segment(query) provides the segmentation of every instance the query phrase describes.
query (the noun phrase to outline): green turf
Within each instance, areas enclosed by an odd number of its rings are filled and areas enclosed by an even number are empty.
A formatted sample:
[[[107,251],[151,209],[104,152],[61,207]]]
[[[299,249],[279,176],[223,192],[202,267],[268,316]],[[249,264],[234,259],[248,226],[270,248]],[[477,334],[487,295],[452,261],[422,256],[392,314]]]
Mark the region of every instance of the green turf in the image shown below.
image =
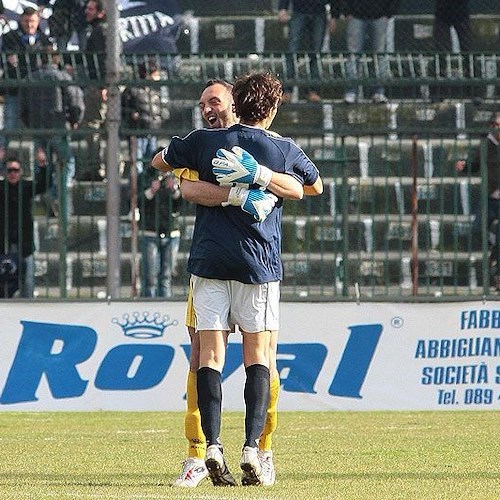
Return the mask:
[[[211,499],[372,499],[377,500],[412,499],[500,499],[500,448],[498,412],[281,412],[274,443],[277,484],[270,488],[256,487],[214,488],[207,479],[195,491],[173,488],[169,485],[179,472],[186,448],[183,432],[183,413],[147,413],[109,412],[77,413],[0,413],[0,499],[90,498],[95,499],[154,499],[158,498]],[[243,414],[226,412],[223,421],[223,437],[228,464],[239,480],[238,460],[243,438]]]

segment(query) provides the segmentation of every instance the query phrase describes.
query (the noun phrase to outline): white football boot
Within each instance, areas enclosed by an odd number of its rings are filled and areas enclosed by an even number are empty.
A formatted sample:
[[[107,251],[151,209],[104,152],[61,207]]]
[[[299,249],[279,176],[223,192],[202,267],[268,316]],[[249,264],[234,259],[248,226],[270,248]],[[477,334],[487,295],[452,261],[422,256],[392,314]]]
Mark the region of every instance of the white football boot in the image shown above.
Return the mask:
[[[236,482],[229,470],[223,456],[223,450],[221,446],[217,445],[211,445],[207,447],[205,460],[205,464],[212,482],[214,486],[237,486]]]
[[[172,486],[177,487],[193,488],[197,487],[199,483],[209,475],[209,473],[205,465],[204,460],[196,458],[187,458],[183,463],[182,471],[178,478],[172,483]]]
[[[262,484],[262,468],[258,453],[258,448],[256,447],[245,446],[243,449],[240,462],[240,466],[243,472],[242,477],[242,485],[246,486],[251,485],[258,485]]]
[[[261,482],[263,486],[270,486],[274,485],[276,480],[275,475],[275,470],[273,460],[273,455],[271,450],[267,451],[259,451],[258,454],[262,469],[262,473]]]

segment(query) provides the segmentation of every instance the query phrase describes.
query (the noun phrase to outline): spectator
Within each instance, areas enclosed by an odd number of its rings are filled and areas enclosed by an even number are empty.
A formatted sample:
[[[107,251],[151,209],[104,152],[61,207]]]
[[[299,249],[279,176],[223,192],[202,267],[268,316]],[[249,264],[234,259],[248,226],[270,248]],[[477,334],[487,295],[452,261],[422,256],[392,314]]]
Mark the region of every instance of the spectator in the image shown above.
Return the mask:
[[[69,43],[74,33],[76,33],[78,42],[78,48],[82,53],[86,50],[88,22],[86,18],[85,11],[87,0],[55,0],[52,7],[52,14],[48,20],[50,32],[60,51],[67,51]]]
[[[310,65],[310,76],[313,81],[318,81],[320,75],[317,56],[321,51],[327,23],[327,14],[325,5],[332,3],[328,0],[279,0],[278,9],[278,19],[281,24],[289,24],[288,50],[286,61],[287,79],[293,79],[297,77],[295,56],[301,49],[301,42],[305,41],[305,50],[309,51]],[[307,90],[307,99],[312,102],[319,102],[321,98],[317,86],[311,86]],[[334,31],[336,27],[336,20],[334,16],[329,22],[330,30]],[[287,87],[284,96],[284,101],[290,100],[291,87]],[[287,12],[291,2],[293,6],[293,10],[290,20]]]
[[[34,141],[35,149],[46,156],[51,173],[54,178],[52,197],[52,205],[56,214],[61,207],[55,202],[57,189],[67,186],[68,201],[75,174],[75,159],[70,147],[68,129],[74,130],[78,128],[82,122],[84,110],[83,93],[82,89],[75,84],[71,85],[72,77],[66,70],[60,68],[61,58],[59,54],[42,55],[43,66],[31,74],[32,81],[41,81],[39,85],[23,88],[20,94],[20,105],[21,119],[26,127],[34,129],[58,129],[57,133],[51,136],[47,135],[35,136]],[[66,167],[62,176],[63,171],[58,172],[59,168],[54,168],[53,156],[56,157],[58,167]],[[72,213],[72,203],[67,203],[65,208],[68,215]],[[63,178],[67,182],[60,182]]]
[[[179,212],[182,201],[179,185],[175,176],[169,173],[151,178],[150,170],[143,173],[140,177],[142,186],[147,186],[142,192],[139,200],[140,222],[140,244],[142,256],[142,297],[162,297],[166,298],[172,296],[172,279],[175,273],[180,242],[180,235]]]
[[[346,69],[348,79],[355,80],[358,76],[358,61],[356,55],[364,51],[368,32],[371,40],[373,54],[383,54],[387,52],[387,29],[389,19],[396,14],[399,4],[399,0],[379,0],[375,2],[368,2],[364,0],[351,0],[349,1],[339,1],[340,9],[347,19],[347,49],[351,54]],[[344,95],[344,102],[351,104],[356,103],[358,96],[357,85],[351,84],[347,89]],[[383,85],[376,85],[371,100],[375,103],[386,103],[387,99]],[[379,60],[381,78],[387,78],[389,74],[388,63],[383,55]]]
[[[88,164],[87,171],[80,178],[84,180],[95,180],[105,177],[105,167],[101,159],[101,136],[99,132],[105,122],[107,111],[107,89],[103,87],[105,80],[105,55],[107,28],[106,13],[103,0],[88,0],[85,10],[85,14],[88,24],[88,35],[86,49],[86,59],[89,79],[93,82],[85,90],[84,98],[85,102],[84,126],[96,131],[87,137],[87,156]]]
[[[0,179],[0,211],[2,215],[0,219],[0,253],[10,256],[14,264],[18,266],[18,272],[14,279],[0,284],[0,297],[11,298],[19,288],[22,298],[32,298],[34,291],[34,236],[32,204],[34,196],[45,191],[48,185],[47,170],[40,164],[35,167],[35,181],[22,178],[23,171],[20,161],[14,156],[9,156],[6,161],[6,179]]]
[[[7,16],[5,14],[5,8],[2,0],[0,0],[0,47],[1,49],[2,41],[2,37],[3,31],[8,22]],[[0,158],[0,174],[3,167],[3,158],[5,154],[5,150],[2,150],[2,158]]]
[[[436,50],[440,52],[452,52],[452,42],[450,28],[454,28],[458,36],[461,52],[467,52],[471,50],[472,34],[470,22],[469,0],[436,0],[435,5],[435,12],[433,30],[433,37]]]
[[[491,122],[492,131],[486,135],[486,150],[487,154],[486,158],[488,191],[487,224],[489,228],[495,227],[495,235],[496,239],[490,259],[491,266],[494,273],[493,279],[496,289],[500,291],[500,184],[500,112],[496,112]],[[455,167],[458,172],[462,172],[469,166],[469,172],[474,173],[479,172],[481,163],[480,150],[474,156],[470,162],[463,159],[459,160],[455,163]],[[475,235],[481,235],[482,218],[481,205],[480,199],[474,211],[475,217],[474,223],[472,228]],[[493,225],[494,221],[498,224]]]
[[[131,155],[135,154],[135,164],[139,175],[143,172],[145,159],[149,164],[151,159],[158,149],[157,144],[157,137],[154,132],[159,130],[162,126],[163,119],[162,112],[161,91],[159,87],[148,85],[134,85],[125,89],[122,95],[122,108],[123,122],[126,127],[138,130],[137,135],[133,137],[129,136],[130,151]],[[160,71],[154,59],[150,59],[138,66],[140,80],[157,81],[160,79]],[[136,140],[136,147],[132,148],[131,140]]]
[[[14,80],[23,80],[37,67],[38,51],[46,49],[52,45],[49,39],[40,29],[40,16],[37,10],[31,7],[26,7],[21,15],[18,29],[10,31],[3,35],[2,52],[6,53],[7,67],[5,68],[6,78]],[[19,122],[19,86],[5,87],[4,114],[4,129],[8,130],[17,129]],[[8,146],[8,138],[1,136],[0,141],[1,156],[5,155],[5,150]],[[24,54],[29,54],[25,58]]]

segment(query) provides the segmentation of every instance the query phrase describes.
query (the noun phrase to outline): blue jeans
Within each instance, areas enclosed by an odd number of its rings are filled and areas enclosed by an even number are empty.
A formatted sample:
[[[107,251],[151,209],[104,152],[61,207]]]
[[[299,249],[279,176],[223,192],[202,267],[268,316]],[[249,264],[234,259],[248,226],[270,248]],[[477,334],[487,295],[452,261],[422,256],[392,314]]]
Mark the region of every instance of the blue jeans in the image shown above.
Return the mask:
[[[376,19],[369,19],[367,20],[349,17],[347,25],[347,49],[351,54],[346,66],[346,71],[348,79],[358,79],[358,68],[359,64],[357,54],[365,52],[365,41],[368,32],[370,34],[372,45],[372,52],[378,54],[384,54],[387,50],[387,36],[388,18],[384,17]],[[380,77],[387,78],[389,74],[389,66],[386,57],[379,58],[380,67]],[[352,93],[357,94],[357,86],[352,85],[346,89],[346,93]],[[378,85],[374,88],[374,93],[384,93],[384,86]]]
[[[138,136],[136,139],[136,165],[137,173],[140,174],[144,171],[144,163],[149,164],[158,147],[158,141],[156,136],[152,135],[146,136]]]
[[[66,183],[67,186],[72,186],[75,175],[75,166],[76,162],[69,143],[69,137],[64,134],[60,135],[48,138],[49,137],[39,137],[35,138],[34,143],[35,150],[42,148],[46,153],[49,164],[52,164],[52,156],[55,155],[56,159],[61,165],[65,165]],[[54,169],[51,174],[55,175]]]
[[[286,69],[287,73],[286,78],[291,79],[296,78],[297,74],[294,59],[294,55],[301,51],[302,40],[305,40],[305,50],[310,52],[310,73],[311,79],[315,80],[319,79],[320,72],[319,71],[317,56],[321,51],[326,28],[326,14],[311,14],[293,13],[289,23],[289,29],[288,52],[286,58]]]
[[[14,95],[6,94],[4,97],[4,124],[3,129],[8,131],[17,128],[19,125],[20,107],[19,99],[18,95]],[[8,149],[9,138],[4,136],[0,136],[0,148]]]
[[[172,297],[172,280],[177,262],[177,258],[180,244],[180,236],[168,237],[150,236],[142,235],[141,240],[142,264],[142,283],[143,283],[141,295],[145,297]]]
[[[9,287],[8,294],[9,298],[13,296],[18,289],[20,283],[20,297],[25,298],[33,298],[34,294],[34,286],[35,264],[34,255],[31,254],[21,259],[20,263],[19,276],[19,280],[17,280]],[[8,252],[13,255],[17,255],[19,248],[17,244],[11,244]]]
[[[70,199],[70,189],[73,185],[75,175],[76,163],[75,158],[71,149],[68,136],[64,133],[59,136],[47,137],[35,137],[34,142],[35,151],[38,149],[43,149],[47,155],[48,165],[50,172],[51,183],[50,192],[51,199],[55,200],[60,197],[58,191],[60,185],[59,180],[59,175],[65,175],[65,180],[64,185],[66,188],[66,213],[72,216],[73,208]],[[61,167],[64,167],[64,171],[59,172],[52,160],[54,156]]]
[[[24,270],[24,274],[22,282],[21,293],[21,297],[26,298],[33,298],[34,292],[34,285],[35,263],[33,253],[23,259]]]
[[[496,198],[488,197],[487,208],[487,230],[491,232],[493,222],[500,219],[500,200]],[[472,232],[473,236],[478,238],[481,242],[482,222],[482,204],[478,203],[474,212],[475,217],[472,228]],[[491,257],[498,263],[500,263],[500,223],[494,227],[495,243],[491,249]],[[500,272],[500,264],[497,264],[497,273]]]

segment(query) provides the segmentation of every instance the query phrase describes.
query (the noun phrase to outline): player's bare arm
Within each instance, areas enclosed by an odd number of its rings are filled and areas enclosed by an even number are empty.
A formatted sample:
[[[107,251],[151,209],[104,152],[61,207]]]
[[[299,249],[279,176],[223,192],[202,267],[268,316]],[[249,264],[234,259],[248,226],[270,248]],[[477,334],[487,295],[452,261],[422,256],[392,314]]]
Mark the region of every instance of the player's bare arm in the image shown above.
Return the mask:
[[[183,178],[181,180],[181,191],[183,198],[192,203],[200,204],[206,206],[218,206],[227,201],[230,190],[229,186],[221,186],[210,183],[206,181],[196,181]],[[287,199],[298,200],[302,199],[304,194],[311,195],[317,195],[322,193],[323,189],[321,179],[318,179],[313,186],[303,186],[294,178],[290,175],[276,172],[273,171],[267,189],[277,196]],[[173,171],[174,169],[164,161],[161,150],[153,158],[151,165],[156,169],[162,171]]]
[[[164,161],[162,151],[158,151],[160,152],[156,153],[151,162],[151,166],[156,169],[165,172],[170,172],[174,170],[171,166]]]
[[[304,185],[303,188],[305,197],[306,196],[315,196],[319,195],[323,193],[323,183],[321,177],[317,177],[319,178],[311,185]]]
[[[221,186],[210,183],[206,181],[182,179],[180,186],[182,197],[187,201],[191,203],[198,204],[209,207],[219,206],[228,200],[230,189],[228,186]]]
[[[301,200],[304,194],[304,190],[302,184],[289,174],[274,172],[272,172],[272,177],[266,189],[267,189],[277,196],[285,199],[296,200]]]
[[[181,181],[181,192],[184,199],[189,202],[206,206],[218,206],[223,202],[227,201],[230,189],[230,186],[221,186],[210,183],[206,181],[198,181],[183,179]],[[289,174],[274,173],[272,180],[267,189],[277,196],[287,199],[300,200],[305,192],[301,184]],[[319,192],[313,194],[321,194]]]

